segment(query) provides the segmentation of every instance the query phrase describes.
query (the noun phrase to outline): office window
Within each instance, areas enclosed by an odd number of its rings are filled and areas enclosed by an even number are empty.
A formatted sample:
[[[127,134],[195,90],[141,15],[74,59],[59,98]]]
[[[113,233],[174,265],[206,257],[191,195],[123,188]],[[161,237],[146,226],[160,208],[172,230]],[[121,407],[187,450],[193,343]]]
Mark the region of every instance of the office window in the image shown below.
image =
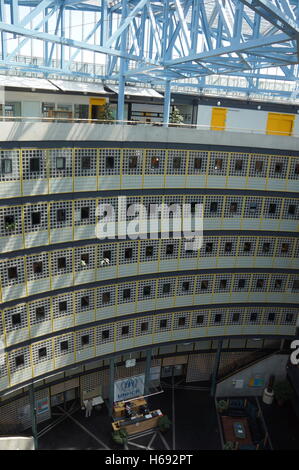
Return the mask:
[[[8,275],[8,279],[14,279],[18,277],[17,271],[17,267],[10,267],[7,269]]]
[[[133,249],[131,248],[126,248],[125,251],[125,259],[131,259],[133,255]]]
[[[90,343],[90,338],[88,334],[84,335],[82,335],[81,338],[81,344],[82,346],[87,345]]]
[[[68,341],[62,341],[60,344],[60,350],[63,351],[67,351],[68,349]]]
[[[160,160],[158,157],[152,157],[151,160],[151,168],[155,168],[155,169],[159,168]]]
[[[280,279],[276,279],[274,283],[274,289],[281,289],[282,285],[282,280]]]
[[[105,292],[107,293],[103,293],[102,296],[102,303],[109,303],[110,301],[110,292]]]
[[[84,296],[82,297],[81,298],[81,307],[83,308],[89,306],[90,302],[89,296]]]
[[[204,316],[202,315],[197,315],[196,319],[196,323],[199,324],[203,324],[204,320]]]
[[[174,251],[174,245],[172,244],[167,244],[166,247],[166,255],[172,255]]]
[[[240,313],[236,312],[234,312],[232,316],[232,322],[238,322],[240,318]]]
[[[19,355],[15,357],[15,366],[18,367],[23,366],[25,364],[24,355]]]
[[[231,202],[230,205],[230,210],[229,208],[230,213],[235,213],[237,212],[237,208],[238,206],[237,202]]]
[[[209,242],[207,244],[206,242],[205,252],[207,253],[211,253],[213,249],[213,243]]]
[[[106,157],[106,168],[109,169],[113,169],[114,167],[114,157]]]
[[[40,224],[41,220],[41,216],[40,212],[34,212],[32,213],[31,214],[31,221],[32,225],[36,225]]]
[[[296,211],[296,206],[292,204],[290,204],[288,208],[288,214],[293,215],[295,215]]]
[[[121,333],[123,336],[129,334],[129,326],[125,325],[127,326],[123,326],[121,329]]]
[[[137,168],[137,162],[138,164],[137,156],[129,156],[129,165],[128,163],[129,169],[133,169]]]
[[[202,158],[194,158],[194,169],[198,169],[198,170],[202,168]]]
[[[63,301],[59,302],[59,312],[62,312],[67,311],[67,301]]]
[[[45,307],[43,306],[39,306],[41,307],[37,307],[35,311],[36,320],[39,321],[44,319],[45,317]]]
[[[144,286],[143,289],[143,296],[149,296],[151,293],[151,286]]]
[[[262,172],[263,166],[263,161],[256,161],[255,164],[255,171],[258,172]]]
[[[221,159],[216,159],[215,162],[214,169],[217,170],[221,170],[222,168],[223,160]]]
[[[295,172],[294,170],[295,174],[299,174],[299,163],[296,163],[295,168]]]
[[[226,242],[224,247],[224,251],[227,252],[231,252],[232,250],[232,242]]]
[[[294,280],[293,283],[293,289],[298,290],[299,288],[299,280]]]
[[[142,332],[147,331],[148,331],[148,322],[143,322],[142,321],[141,326],[140,328]]]
[[[65,169],[65,161],[66,161],[65,157],[56,157],[56,169],[61,170]]]
[[[225,289],[227,286],[227,280],[225,279],[221,279],[219,283],[219,288],[221,289]]]
[[[186,317],[179,317],[178,322],[178,326],[184,326],[186,323]]]
[[[90,208],[88,207],[82,207],[81,210],[81,220],[88,219],[90,214]]]
[[[189,291],[190,286],[190,282],[188,281],[184,281],[182,284],[182,290],[185,291]]]
[[[163,294],[167,294],[170,293],[171,288],[171,284],[169,283],[165,284],[163,284],[163,286],[162,290]]]
[[[14,313],[11,317],[12,325],[15,326],[20,325],[21,323],[21,314],[19,313],[15,314]]]
[[[238,288],[243,288],[245,287],[245,283],[246,283],[245,279],[239,279],[238,282]]]
[[[243,251],[246,252],[250,252],[251,250],[251,243],[249,242],[244,242],[244,244]]]
[[[208,289],[208,285],[209,281],[208,280],[205,280],[201,281],[201,290],[205,290]]]
[[[14,215],[8,215],[4,216],[4,225],[6,230],[10,229],[10,230],[14,229],[15,222],[15,218]]]
[[[281,248],[281,253],[287,253],[289,250],[289,244],[287,243],[282,243]]]
[[[57,222],[64,222],[66,219],[66,210],[64,209],[57,209],[56,212],[56,218]]]
[[[256,283],[256,287],[259,288],[263,288],[264,284],[264,280],[262,279],[258,279]]]
[[[220,323],[222,318],[222,314],[216,314],[215,316],[214,323]]]
[[[235,171],[241,171],[243,167],[243,160],[236,160],[235,165]]]
[[[30,172],[39,172],[40,170],[40,159],[38,158],[31,158],[30,161]]]
[[[166,328],[167,326],[167,320],[165,319],[161,320],[160,321],[160,329]]]
[[[271,214],[275,214],[276,210],[276,204],[271,203],[270,205],[269,203],[269,208],[268,213]]]
[[[89,264],[89,254],[87,253],[83,254],[81,254],[81,266],[88,266]]]
[[[91,167],[91,162],[90,157],[84,156],[82,156],[81,159],[81,167],[83,170],[86,169],[90,169]]]
[[[38,351],[38,356],[40,359],[47,356],[47,351],[46,347],[41,347],[43,348],[39,348]]]
[[[129,299],[131,296],[131,289],[127,288],[128,289],[124,289],[123,292],[123,299]]]
[[[255,312],[252,312],[250,315],[249,321],[252,322],[256,322],[257,320],[257,316],[259,315]]]
[[[110,335],[110,331],[108,330],[103,330],[102,333],[102,339],[108,339]]]
[[[210,203],[210,210],[211,214],[213,212],[217,212],[218,203],[214,201]]]
[[[275,319],[275,314],[274,312],[270,312],[268,315],[268,320],[269,322],[273,322]]]
[[[37,261],[39,262],[33,262],[33,271],[35,274],[39,274],[43,272],[43,266],[41,261]]]
[[[294,315],[291,313],[287,313],[285,319],[285,320],[287,323],[291,323],[293,320]]]
[[[270,243],[266,242],[264,243],[263,244],[262,251],[266,253],[268,253],[270,250]]]
[[[67,268],[66,267],[66,258],[64,257],[59,257],[57,260],[57,266],[58,270],[63,269]]]
[[[180,169],[181,165],[181,158],[179,157],[174,157],[173,160],[173,168],[176,169]]]
[[[149,257],[153,256],[153,246],[147,246],[145,252],[145,256],[147,257]]]
[[[275,166],[275,170],[274,168],[275,173],[280,173],[282,172],[283,164],[281,163],[276,163]]]
[[[12,172],[12,160],[10,159],[2,159],[1,162],[1,173],[4,174],[11,174]]]

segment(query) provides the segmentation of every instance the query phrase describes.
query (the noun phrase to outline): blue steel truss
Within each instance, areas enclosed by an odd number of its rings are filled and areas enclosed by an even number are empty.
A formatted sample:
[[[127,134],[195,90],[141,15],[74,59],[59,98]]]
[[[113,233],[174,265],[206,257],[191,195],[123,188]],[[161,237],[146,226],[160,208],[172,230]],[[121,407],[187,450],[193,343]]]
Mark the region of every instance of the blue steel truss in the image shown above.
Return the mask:
[[[123,94],[124,82],[139,82],[165,86],[166,92],[172,85],[191,86],[202,89],[207,86],[213,89],[213,84],[207,84],[207,77],[228,75],[245,78],[249,92],[262,93],[259,80],[270,78],[297,82],[299,78],[298,64],[299,48],[299,0],[293,0],[86,0],[0,0],[0,69],[14,69],[33,72],[45,76],[69,75],[106,80],[116,80],[119,84],[119,95]],[[94,70],[74,70],[74,64],[85,54],[93,55]],[[31,60],[24,62],[24,55],[32,55]],[[101,73],[96,72],[100,63]]]

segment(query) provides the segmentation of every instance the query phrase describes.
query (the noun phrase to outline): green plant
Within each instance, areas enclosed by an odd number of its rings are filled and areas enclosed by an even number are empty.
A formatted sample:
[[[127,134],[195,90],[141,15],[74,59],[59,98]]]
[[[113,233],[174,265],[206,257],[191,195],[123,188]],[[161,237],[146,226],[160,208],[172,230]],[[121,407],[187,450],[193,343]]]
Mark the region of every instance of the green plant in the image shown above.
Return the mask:
[[[184,119],[182,115],[180,113],[179,109],[175,106],[174,106],[171,113],[170,114],[169,119],[170,123],[176,124],[180,124],[183,123]]]
[[[123,444],[127,443],[128,435],[127,431],[124,429],[119,429],[121,430],[114,431],[112,434],[112,438],[115,443],[119,444]]]
[[[9,223],[5,225],[5,229],[11,231],[15,229],[15,223]]]
[[[229,404],[228,400],[219,400],[216,405],[217,410],[220,414],[221,413],[228,409]]]
[[[284,381],[276,382],[274,386],[274,391],[275,397],[278,403],[282,404],[291,399],[293,395],[293,390],[291,386],[288,381]]]
[[[232,441],[228,441],[224,444],[223,449],[224,450],[234,450],[235,447],[233,442]]]
[[[162,432],[166,432],[170,427],[171,426],[171,422],[168,417],[167,415],[164,415],[160,417],[158,421],[159,430]]]
[[[114,121],[114,114],[109,103],[104,104],[103,115],[102,119],[109,122]]]

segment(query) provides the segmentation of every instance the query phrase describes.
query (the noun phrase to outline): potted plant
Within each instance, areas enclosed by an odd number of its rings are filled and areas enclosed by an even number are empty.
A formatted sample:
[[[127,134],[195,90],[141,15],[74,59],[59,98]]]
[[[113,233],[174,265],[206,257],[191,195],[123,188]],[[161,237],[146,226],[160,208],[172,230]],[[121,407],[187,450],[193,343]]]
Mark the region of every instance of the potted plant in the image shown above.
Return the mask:
[[[103,114],[103,118],[102,116],[103,121],[106,121],[103,123],[107,123],[110,124],[113,120],[114,122],[114,116],[113,112],[109,103],[107,103],[104,105]]]
[[[223,449],[224,450],[234,450],[235,446],[234,447],[234,442],[230,441],[228,441],[224,444]]]
[[[180,113],[179,109],[175,106],[174,106],[171,113],[170,114],[169,118],[170,124],[182,124],[184,119],[182,115]],[[172,126],[170,127],[174,127],[176,126]]]
[[[221,413],[222,413],[228,409],[229,404],[228,400],[220,400],[218,401],[217,402],[216,407],[218,412]]]
[[[281,406],[289,400],[291,399],[293,395],[293,391],[291,386],[287,380],[282,381],[278,382],[274,385],[274,394],[277,402],[279,406]]]
[[[161,432],[165,432],[169,429],[171,425],[171,421],[169,419],[167,415],[164,415],[160,417],[158,423],[159,429]]]
[[[115,430],[112,434],[112,437],[113,441],[117,444],[123,445],[127,443],[128,438],[128,434],[126,430],[124,429],[120,429],[116,431]]]

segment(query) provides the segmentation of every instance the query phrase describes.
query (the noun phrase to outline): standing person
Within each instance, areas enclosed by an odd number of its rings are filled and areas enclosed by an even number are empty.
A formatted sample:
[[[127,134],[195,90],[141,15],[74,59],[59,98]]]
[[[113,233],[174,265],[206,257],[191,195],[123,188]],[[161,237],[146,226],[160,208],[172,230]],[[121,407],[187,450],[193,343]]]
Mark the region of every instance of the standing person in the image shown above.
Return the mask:
[[[92,400],[90,399],[88,399],[86,405],[86,410],[85,417],[90,417],[91,415],[93,405],[92,404]]]

